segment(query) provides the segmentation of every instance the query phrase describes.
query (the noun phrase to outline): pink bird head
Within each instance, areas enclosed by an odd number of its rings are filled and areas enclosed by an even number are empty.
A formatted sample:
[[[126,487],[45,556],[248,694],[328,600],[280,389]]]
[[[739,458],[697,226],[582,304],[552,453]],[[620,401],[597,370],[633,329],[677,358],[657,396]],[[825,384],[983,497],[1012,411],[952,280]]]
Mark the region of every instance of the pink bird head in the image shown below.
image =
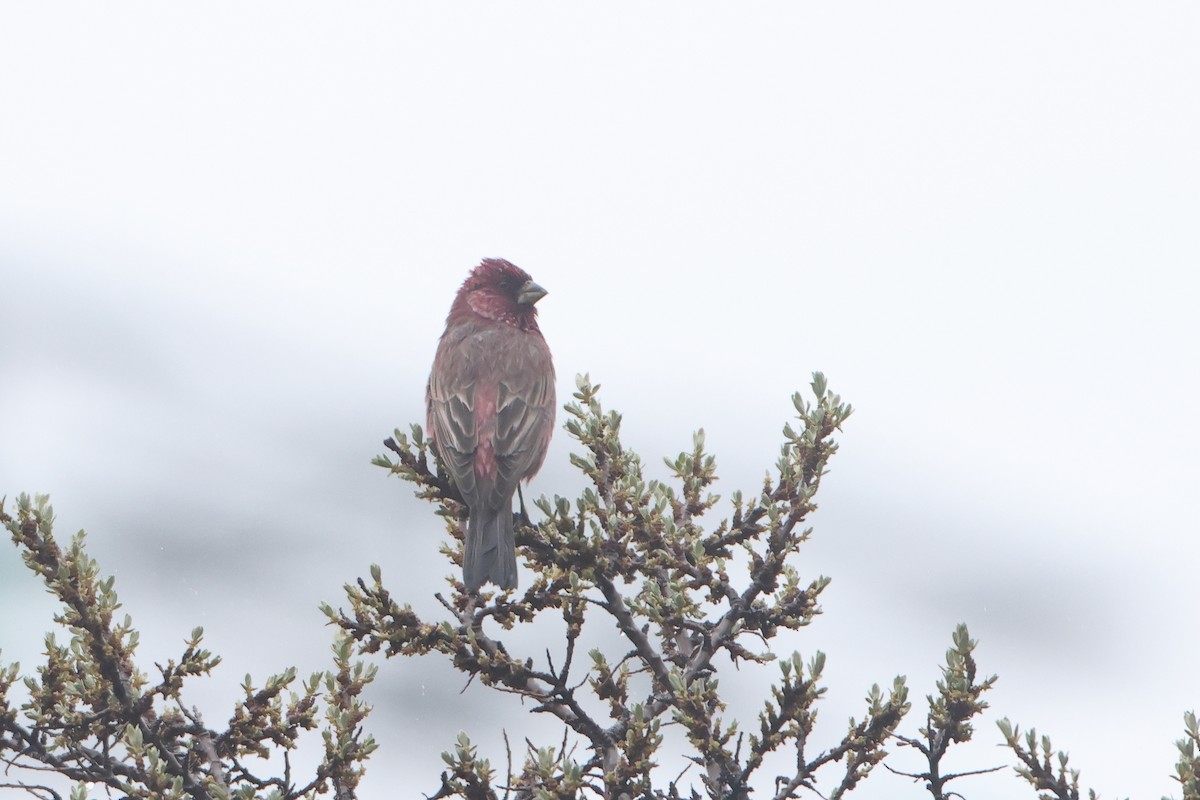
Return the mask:
[[[474,314],[488,319],[513,325],[527,331],[538,331],[535,303],[548,293],[530,278],[526,272],[515,265],[503,259],[486,258],[472,271],[459,290],[448,317],[448,323],[452,323]]]

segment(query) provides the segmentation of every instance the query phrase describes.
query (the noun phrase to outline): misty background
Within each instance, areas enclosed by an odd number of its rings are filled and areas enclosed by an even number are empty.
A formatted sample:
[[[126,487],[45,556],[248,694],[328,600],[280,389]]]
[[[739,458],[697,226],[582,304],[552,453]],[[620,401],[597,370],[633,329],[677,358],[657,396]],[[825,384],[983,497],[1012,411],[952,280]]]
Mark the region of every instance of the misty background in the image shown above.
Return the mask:
[[[332,633],[317,609],[377,562],[392,593],[435,620],[450,567],[437,553],[442,520],[370,461],[393,428],[424,421],[423,386],[452,296],[470,268],[486,255],[512,259],[551,292],[539,306],[565,403],[578,373],[589,372],[655,478],[703,426],[724,493],[756,487],[776,457],[792,394],[818,369],[853,407],[798,566],[804,578],[833,577],[814,626],[775,641],[776,653],[826,651],[829,694],[817,723],[823,743],[835,741],[872,683],[907,674],[914,708],[903,730],[915,734],[956,622],[969,623],[982,673],[1000,675],[974,742],[948,758],[956,772],[1013,763],[993,723],[1001,716],[1048,734],[1104,796],[1168,795],[1184,711],[1200,705],[1196,603],[1200,278],[1200,6],[1187,2],[741,4],[207,4],[202,8],[148,3],[2,5],[0,23],[0,494],[50,492],[63,539],[80,528],[141,631],[141,667],[178,655],[193,625],[225,662],[187,696],[216,728],[228,719],[244,675],[326,669]],[[505,762],[499,730],[556,745],[560,730],[511,698],[462,681],[442,656],[381,662],[367,727],[383,746],[369,764],[361,797],[414,796],[436,790],[442,752],[465,729],[496,766]],[[11,547],[0,547],[0,649],[32,672],[56,607]],[[562,429],[526,497],[579,491]],[[955,787],[973,798],[1034,797],[1008,770]],[[726,674],[732,712],[751,722],[762,704],[763,681]],[[922,797],[924,789],[881,769],[855,797]],[[531,633],[518,640],[530,656],[555,643]],[[900,752],[889,764],[919,770],[916,754]],[[666,778],[685,765],[664,757]]]

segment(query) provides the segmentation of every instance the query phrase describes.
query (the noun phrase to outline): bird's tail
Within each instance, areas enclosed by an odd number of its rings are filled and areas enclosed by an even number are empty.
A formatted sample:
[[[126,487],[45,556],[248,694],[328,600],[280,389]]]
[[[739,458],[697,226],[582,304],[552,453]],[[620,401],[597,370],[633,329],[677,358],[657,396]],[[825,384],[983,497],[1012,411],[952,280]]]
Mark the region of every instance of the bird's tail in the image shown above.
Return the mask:
[[[517,587],[517,570],[512,512],[510,506],[496,511],[481,510],[469,516],[464,559],[464,582],[468,591],[477,591],[487,580],[507,591]]]

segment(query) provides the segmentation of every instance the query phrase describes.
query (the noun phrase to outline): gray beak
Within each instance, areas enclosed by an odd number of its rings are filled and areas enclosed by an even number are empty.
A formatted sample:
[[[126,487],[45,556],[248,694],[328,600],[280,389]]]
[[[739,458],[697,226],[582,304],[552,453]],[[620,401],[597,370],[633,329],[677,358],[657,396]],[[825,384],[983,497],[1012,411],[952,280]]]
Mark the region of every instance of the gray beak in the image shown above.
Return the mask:
[[[546,290],[530,279],[522,285],[517,296],[517,300],[519,304],[532,306],[548,293]]]

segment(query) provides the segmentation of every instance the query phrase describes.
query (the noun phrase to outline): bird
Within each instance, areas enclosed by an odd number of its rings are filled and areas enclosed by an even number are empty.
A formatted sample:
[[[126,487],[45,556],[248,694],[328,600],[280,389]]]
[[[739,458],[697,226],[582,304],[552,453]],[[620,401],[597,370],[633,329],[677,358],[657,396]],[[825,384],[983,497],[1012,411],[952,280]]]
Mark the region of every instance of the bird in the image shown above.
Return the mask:
[[[470,273],[455,296],[437,347],[426,390],[427,427],[433,447],[469,509],[463,563],[463,583],[474,594],[488,581],[505,590],[515,590],[517,578],[512,498],[522,480],[528,482],[542,467],[553,430],[555,417],[555,375],[551,354],[537,323],[537,303],[548,293],[522,269],[501,258],[485,258]]]

